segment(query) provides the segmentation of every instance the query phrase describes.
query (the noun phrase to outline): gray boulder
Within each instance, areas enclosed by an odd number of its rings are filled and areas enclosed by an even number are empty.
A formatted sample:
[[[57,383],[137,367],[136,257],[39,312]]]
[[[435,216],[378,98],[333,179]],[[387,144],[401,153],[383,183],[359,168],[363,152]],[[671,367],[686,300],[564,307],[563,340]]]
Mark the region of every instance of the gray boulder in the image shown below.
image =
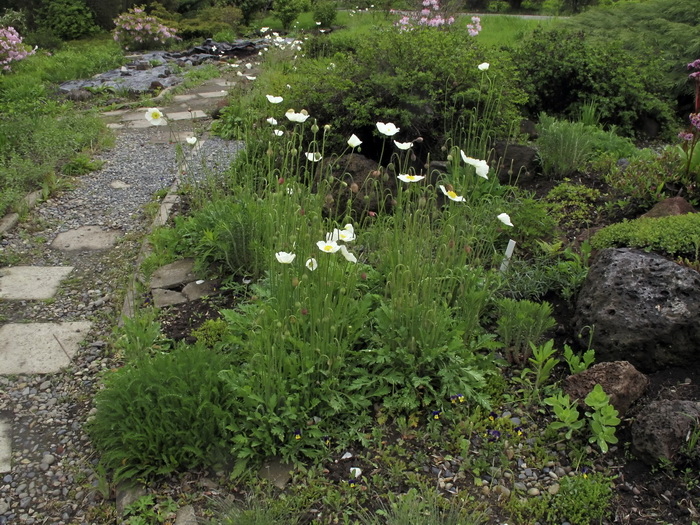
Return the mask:
[[[654,465],[661,460],[673,461],[686,444],[689,434],[700,425],[700,402],[679,400],[662,400],[652,402],[642,409],[631,427],[633,447],[638,456],[649,464]]]
[[[574,330],[588,342],[589,329],[593,328],[592,345],[600,361],[628,361],[645,373],[657,371],[676,366],[681,367],[697,362],[700,354],[700,274],[694,270],[687,268],[656,254],[623,248],[605,250],[599,253],[591,267],[587,278],[579,294],[574,316]]]

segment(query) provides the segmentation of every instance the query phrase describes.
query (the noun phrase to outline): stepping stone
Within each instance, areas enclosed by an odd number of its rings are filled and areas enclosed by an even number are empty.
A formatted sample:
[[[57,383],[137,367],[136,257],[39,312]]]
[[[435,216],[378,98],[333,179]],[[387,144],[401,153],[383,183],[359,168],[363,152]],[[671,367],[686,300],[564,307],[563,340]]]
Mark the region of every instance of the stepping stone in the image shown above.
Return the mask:
[[[166,114],[167,118],[174,121],[207,118],[207,115],[203,111],[199,110],[194,110],[191,112],[188,111],[184,112],[177,112]]]
[[[0,474],[8,473],[11,472],[11,451],[12,437],[11,433],[12,425],[12,418],[5,415],[0,415]]]
[[[114,246],[121,233],[117,231],[111,230],[106,231],[97,226],[83,226],[79,228],[58,234],[51,244],[52,248],[65,251],[96,250],[108,249]]]
[[[177,291],[165,289],[153,289],[152,291],[153,303],[155,307],[160,308],[181,304],[187,302],[187,297],[182,293]]]
[[[144,119],[143,121],[137,120],[139,121],[131,121],[125,124],[127,126],[131,128],[140,129],[154,127],[151,123]]]
[[[194,262],[194,258],[187,258],[164,266],[156,270],[151,277],[150,286],[152,289],[161,288],[174,288],[193,281],[197,279],[193,272]]]
[[[142,111],[130,113],[122,114],[120,120],[123,121],[137,121],[142,120],[148,123],[148,121],[145,116],[146,114],[146,107]]]
[[[27,266],[19,266],[0,269],[0,299],[19,300],[42,300],[52,298],[56,293],[61,281],[71,273],[74,267],[49,267]]]
[[[291,478],[291,467],[287,464],[283,462],[281,458],[277,457],[271,457],[266,460],[261,467],[258,474],[260,478],[270,481],[271,483],[281,490],[283,490]]]
[[[205,98],[216,98],[225,97],[228,93],[225,91],[219,91],[217,92],[209,92],[199,93],[199,96]]]
[[[10,323],[0,327],[0,375],[27,374],[41,374],[56,373],[62,368],[69,365],[79,346],[90,330],[92,323],[87,321],[52,323]]]
[[[192,100],[196,98],[196,95],[192,94],[189,94],[185,95],[177,95],[173,97],[173,100],[177,102],[183,102]]]
[[[116,116],[120,116],[123,115],[129,111],[130,110],[122,109],[120,110],[116,110],[104,112],[103,111],[102,115],[108,117]]]
[[[125,127],[124,124],[116,123],[109,123],[105,126],[110,129],[122,129]]]
[[[220,283],[217,281],[197,281],[188,283],[183,289],[182,292],[188,300],[193,301],[204,297],[218,294],[220,290]]]

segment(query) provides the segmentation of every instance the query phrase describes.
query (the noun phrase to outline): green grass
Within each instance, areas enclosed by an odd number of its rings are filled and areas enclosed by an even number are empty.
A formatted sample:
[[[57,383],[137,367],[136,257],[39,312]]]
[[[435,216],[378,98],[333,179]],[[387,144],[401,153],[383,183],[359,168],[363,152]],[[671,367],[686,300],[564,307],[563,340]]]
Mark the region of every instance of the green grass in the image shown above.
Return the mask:
[[[480,15],[482,30],[475,38],[477,42],[486,47],[497,48],[503,46],[510,46],[517,45],[521,39],[539,27],[547,29],[553,27],[558,24],[558,20],[554,19],[545,19],[525,18],[516,16],[504,15]],[[466,33],[466,25],[471,22],[471,16],[464,16],[457,19],[455,23],[458,27],[463,27]]]
[[[97,115],[89,112],[76,112],[72,103],[55,95],[56,84],[68,80],[87,77],[121,65],[124,61],[123,52],[106,34],[95,38],[68,43],[60,50],[50,55],[41,51],[14,65],[12,72],[0,75],[0,175],[0,216],[9,211],[19,209],[22,196],[28,192],[41,189],[47,196],[58,182],[60,168],[66,164],[74,164],[87,153],[108,143],[110,135]]]

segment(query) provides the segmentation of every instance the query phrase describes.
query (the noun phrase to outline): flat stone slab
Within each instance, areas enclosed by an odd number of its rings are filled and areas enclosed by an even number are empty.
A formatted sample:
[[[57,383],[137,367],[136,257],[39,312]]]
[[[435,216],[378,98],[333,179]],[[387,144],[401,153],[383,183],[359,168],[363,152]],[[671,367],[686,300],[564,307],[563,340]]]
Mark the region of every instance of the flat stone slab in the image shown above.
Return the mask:
[[[142,109],[137,112],[133,112],[127,113],[120,115],[120,120],[125,121],[134,121],[143,120],[148,122],[145,116],[147,111],[147,108]]]
[[[220,283],[217,281],[197,281],[188,283],[183,289],[182,292],[190,302],[191,301],[203,298],[202,297],[214,295],[218,293],[220,288]]]
[[[271,482],[279,489],[283,490],[291,478],[291,467],[283,462],[280,458],[277,457],[267,458],[261,467],[258,474],[261,478]]]
[[[56,373],[62,368],[69,365],[79,346],[90,330],[93,323],[86,321],[51,323],[11,323],[0,327],[0,375],[23,374],[41,374]]]
[[[6,416],[0,415],[0,474],[11,472],[11,453],[12,435],[11,431],[12,427],[12,419]]]
[[[51,245],[52,248],[65,251],[96,250],[108,249],[115,245],[116,242],[121,235],[119,231],[109,230],[105,231],[100,226],[83,226],[79,228],[58,234]]]
[[[153,289],[152,292],[154,306],[161,308],[175,305],[187,302],[187,297],[182,293],[177,291],[165,289]]]
[[[125,125],[131,128],[140,129],[154,127],[150,122],[144,119],[145,120],[139,120],[126,122]]]
[[[199,96],[203,98],[216,98],[225,97],[228,93],[225,91],[219,91],[217,92],[209,92],[199,93]]]
[[[200,119],[207,118],[206,112],[199,110],[192,110],[194,111],[176,112],[166,114],[166,117],[170,120],[177,121],[181,120]]]
[[[196,98],[196,94],[185,94],[183,95],[175,95],[173,98],[174,101],[179,102],[183,102],[191,100]]]
[[[9,268],[0,268],[0,299],[19,300],[40,300],[52,298],[56,293],[61,281],[67,277],[74,268],[70,266],[60,267],[17,266]]]
[[[194,262],[194,258],[185,258],[157,269],[151,276],[150,287],[153,289],[161,288],[162,289],[174,288],[196,280],[196,277],[193,272]]]
[[[109,123],[105,126],[110,129],[122,129],[125,127],[124,124],[116,123]]]

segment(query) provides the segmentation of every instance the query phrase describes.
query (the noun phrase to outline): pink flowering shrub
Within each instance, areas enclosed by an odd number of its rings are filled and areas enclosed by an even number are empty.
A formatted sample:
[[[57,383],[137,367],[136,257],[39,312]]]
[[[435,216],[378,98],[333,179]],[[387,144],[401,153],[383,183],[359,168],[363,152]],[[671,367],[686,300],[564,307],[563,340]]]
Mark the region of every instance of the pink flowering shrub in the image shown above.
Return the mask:
[[[402,17],[394,24],[402,29],[409,30],[416,26],[431,27],[439,27],[452,25],[455,20],[453,16],[449,16],[441,6],[438,0],[422,0],[422,8],[419,12],[403,13]],[[397,12],[392,10],[392,14]],[[479,25],[479,30],[482,28]],[[470,29],[470,35],[472,34]]]
[[[0,27],[0,67],[5,71],[10,71],[12,62],[20,61],[30,55],[34,54],[35,50],[28,46],[22,43],[22,38],[13,27]]]
[[[684,155],[686,177],[693,174],[700,180],[700,148],[697,147],[700,143],[700,58],[687,65],[688,70],[697,70],[689,74],[689,80],[693,81],[695,85],[695,112],[689,115],[690,127],[686,130],[680,132],[678,136],[681,140],[680,148]]]
[[[122,14],[114,20],[115,25],[114,34],[114,40],[120,43],[124,49],[129,50],[149,49],[164,45],[173,40],[179,39],[176,35],[176,30],[165,26],[159,18],[152,16],[148,16],[145,12],[143,7],[134,7],[127,12]]]

